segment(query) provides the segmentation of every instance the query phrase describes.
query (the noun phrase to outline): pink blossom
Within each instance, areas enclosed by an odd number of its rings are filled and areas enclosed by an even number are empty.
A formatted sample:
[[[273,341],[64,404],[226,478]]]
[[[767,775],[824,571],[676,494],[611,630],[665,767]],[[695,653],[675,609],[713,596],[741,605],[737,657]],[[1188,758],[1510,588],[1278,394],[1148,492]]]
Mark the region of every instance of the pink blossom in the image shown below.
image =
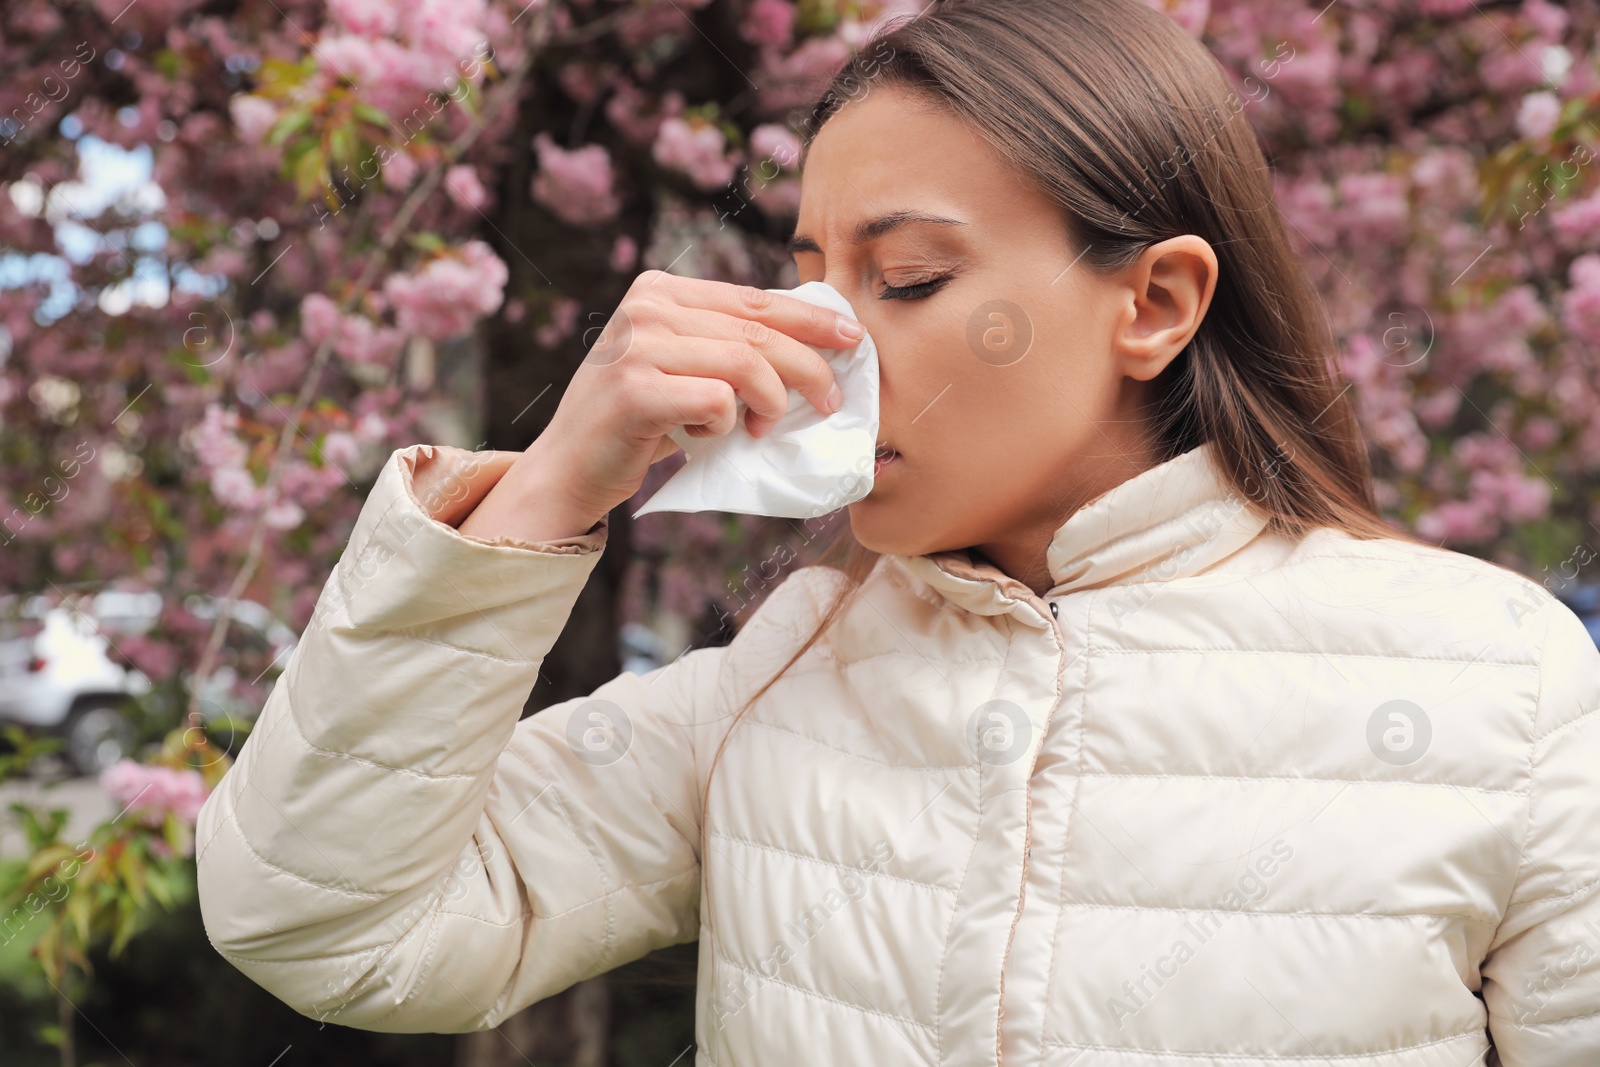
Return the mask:
[[[1339,180],[1339,194],[1343,205],[1338,214],[1345,229],[1358,239],[1388,241],[1395,240],[1404,231],[1409,215],[1406,193],[1406,180],[1401,176],[1382,173],[1356,173],[1346,175]]]
[[[300,505],[292,501],[277,500],[263,512],[263,520],[268,527],[280,530],[291,530],[301,525],[305,518],[305,511]]]
[[[241,510],[252,510],[259,506],[264,496],[262,490],[248,470],[241,466],[226,466],[213,469],[210,479],[211,491],[218,501],[226,506]]]
[[[190,432],[190,444],[202,464],[207,467],[242,466],[248,455],[248,449],[235,433],[238,423],[238,412],[231,408],[224,410],[217,402],[208,403],[200,420]]]
[[[396,357],[405,339],[405,333],[392,327],[377,327],[366,315],[350,314],[341,318],[332,349],[341,357],[356,363],[388,364]]]
[[[1518,130],[1522,137],[1531,140],[1544,140],[1556,126],[1561,110],[1561,102],[1552,92],[1539,91],[1528,94],[1522,98],[1516,120]]]
[[[750,150],[764,161],[769,160],[779,168],[793,168],[799,161],[801,146],[799,139],[786,125],[767,123],[758,126],[750,132]],[[757,176],[764,176],[772,169],[764,164],[758,165]]]
[[[1499,527],[1493,515],[1478,504],[1461,501],[1446,501],[1419,516],[1415,524],[1416,533],[1435,542],[1482,541],[1493,537]]]
[[[414,274],[394,274],[385,280],[383,292],[394,308],[399,329],[435,340],[443,340],[465,333],[476,319],[497,309],[504,298],[503,288],[509,276],[506,266],[483,241],[472,240],[463,245],[456,254],[434,258]]]
[[[651,144],[655,139],[661,123],[667,117],[679,114],[685,109],[685,99],[679,90],[669,90],[658,100],[652,98],[625,76],[619,74],[614,77],[613,91],[605,106],[607,118],[630,142],[641,145]]]
[[[637,243],[632,237],[625,234],[619,234],[614,241],[609,260],[609,265],[612,270],[621,273],[631,271],[637,262],[638,254],[638,248]]]
[[[342,470],[347,469],[356,462],[360,452],[360,443],[354,435],[346,431],[334,430],[325,435],[321,449],[324,462]]]
[[[662,166],[683,171],[702,189],[713,189],[727,184],[733,176],[737,164],[726,153],[726,140],[720,128],[706,120],[691,121],[675,116],[663,121],[652,150],[653,158]]]
[[[797,11],[795,5],[787,0],[754,0],[747,10],[740,26],[741,37],[753,44],[772,47],[783,47],[789,44]]]
[[[321,293],[311,293],[302,298],[300,310],[302,336],[313,345],[319,345],[339,327],[340,315],[337,305],[332,299]]]
[[[1558,440],[1561,434],[1560,424],[1548,416],[1541,415],[1530,418],[1523,428],[1523,443],[1529,450],[1540,451],[1548,448]]]
[[[1575,337],[1589,345],[1600,345],[1600,254],[1590,252],[1574,259],[1569,268],[1569,280],[1572,287],[1564,296],[1562,322],[1565,329]]]
[[[413,183],[418,171],[418,165],[411,155],[403,150],[390,149],[388,159],[383,159],[380,152],[380,170],[385,187],[398,191],[406,189]]]
[[[355,437],[363,443],[374,443],[382,441],[389,434],[389,426],[386,420],[375,411],[367,411],[360,416],[354,428]]]
[[[1552,41],[1558,40],[1565,31],[1570,18],[1569,13],[1562,7],[1549,3],[1545,0],[1526,0],[1521,9],[1521,14],[1539,35]]]
[[[1506,522],[1530,522],[1543,518],[1548,512],[1552,494],[1550,485],[1543,477],[1531,477],[1519,470],[1501,471],[1475,471],[1471,477],[1470,484],[1475,497],[1487,507],[1496,510]]]
[[[482,26],[486,12],[486,0],[411,0],[404,4],[397,4],[406,37],[418,47],[428,50],[447,63],[468,55],[481,45],[485,38]]]
[[[1276,177],[1276,198],[1285,217],[1315,247],[1325,247],[1334,244],[1338,231],[1338,224],[1335,215],[1333,190],[1327,183],[1315,177],[1285,177]]]
[[[209,792],[199,771],[146,764],[130,759],[121,759],[105,768],[100,774],[98,780],[100,787],[117,803],[140,813],[145,825],[159,826],[169,812],[175,814],[186,825],[193,826]]]
[[[330,15],[345,30],[351,33],[371,37],[388,36],[396,31],[398,6],[389,0],[328,0],[327,6]]]
[[[569,151],[558,146],[547,132],[542,131],[533,139],[539,155],[539,170],[531,184],[531,194],[536,201],[568,223],[580,225],[602,222],[614,217],[620,209],[620,202],[613,190],[613,171],[609,153],[602,145],[592,144]]]
[[[431,113],[423,105],[429,93],[446,93],[450,88],[443,82],[443,74],[449,73],[451,64],[447,61],[442,71],[439,57],[429,49],[408,46],[387,38],[374,39],[354,34],[338,34],[321,38],[313,54],[321,67],[330,77],[342,78],[361,88],[363,98],[391,115],[408,117],[421,108],[418,121],[426,120]]]
[[[471,210],[481,209],[488,201],[488,193],[481,184],[475,167],[467,164],[459,164],[449,168],[444,175],[444,185],[446,192],[453,201],[462,207]]]
[[[251,143],[260,143],[278,118],[277,108],[269,101],[257,96],[242,94],[229,99],[229,111],[241,140]]]
[[[1570,247],[1593,243],[1600,235],[1600,190],[1584,198],[1563,204],[1552,211],[1552,222],[1558,238]]]

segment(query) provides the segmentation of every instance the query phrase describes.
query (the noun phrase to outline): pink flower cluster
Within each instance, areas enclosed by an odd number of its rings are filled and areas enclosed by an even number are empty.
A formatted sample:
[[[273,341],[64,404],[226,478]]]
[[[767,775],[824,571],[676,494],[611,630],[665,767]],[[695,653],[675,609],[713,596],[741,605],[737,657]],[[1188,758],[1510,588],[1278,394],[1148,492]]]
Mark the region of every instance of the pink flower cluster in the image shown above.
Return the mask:
[[[1569,268],[1569,280],[1572,287],[1564,296],[1562,321],[1564,327],[1575,337],[1590,346],[1600,345],[1600,254],[1589,252],[1574,259]]]
[[[1552,498],[1552,487],[1543,477],[1525,472],[1518,448],[1495,431],[1464,435],[1452,445],[1453,458],[1468,472],[1468,498],[1445,501],[1417,518],[1416,529],[1421,536],[1437,541],[1483,542],[1498,535],[1503,525],[1536,521],[1547,516]]]
[[[314,347],[332,336],[332,350],[341,357],[356,363],[390,364],[396,356],[405,338],[403,331],[387,326],[376,326],[367,315],[355,313],[341,315],[335,302],[324,294],[312,292],[301,300],[301,333]]]
[[[138,812],[147,825],[160,825],[168,813],[174,813],[186,825],[193,826],[208,794],[202,775],[194,769],[176,769],[158,765],[144,764],[131,759],[121,759],[104,769],[97,778],[101,789],[115,801]]]
[[[251,143],[259,143],[278,118],[278,111],[270,101],[258,96],[240,94],[229,99],[229,111],[241,140]]]
[[[679,115],[663,120],[652,149],[653,158],[662,166],[685,172],[700,189],[709,190],[727,185],[733,177],[737,166],[737,156],[729,153],[723,131],[715,124],[705,120],[687,120]]]
[[[305,505],[320,504],[344,484],[345,476],[335,457],[354,456],[358,442],[354,436],[347,442],[330,433],[324,447],[323,467],[302,461],[290,462],[279,478],[274,501],[267,507],[266,486],[259,484],[247,466],[248,448],[236,433],[239,421],[238,411],[213,402],[208,404],[200,421],[188,431],[187,440],[207,474],[212,495],[227,508],[242,512],[254,512],[265,507],[265,521],[270,528],[284,530],[296,528],[306,519]]]
[[[609,220],[617,214],[621,205],[613,187],[613,168],[608,151],[602,145],[592,144],[568,151],[560,147],[547,132],[541,131],[534,139],[534,147],[538,150],[539,168],[531,184],[531,197],[562,220],[574,225],[587,225]]]
[[[475,320],[498,309],[503,301],[508,272],[506,265],[483,240],[469,240],[455,254],[436,257],[412,274],[395,273],[384,280],[383,293],[394,309],[400,331],[418,334],[434,340],[445,340],[467,332]]]
[[[453,202],[469,211],[475,212],[483,208],[489,201],[489,194],[481,183],[476,168],[468,164],[459,164],[451,167],[445,172],[443,183],[446,193]]]
[[[313,52],[326,75],[344,79],[361,88],[364,99],[394,116],[406,115],[423,105],[428,92],[451,93],[464,65],[474,81],[481,76],[481,64],[462,61],[485,44],[486,0],[413,0],[402,5],[385,0],[328,0],[330,21]]]

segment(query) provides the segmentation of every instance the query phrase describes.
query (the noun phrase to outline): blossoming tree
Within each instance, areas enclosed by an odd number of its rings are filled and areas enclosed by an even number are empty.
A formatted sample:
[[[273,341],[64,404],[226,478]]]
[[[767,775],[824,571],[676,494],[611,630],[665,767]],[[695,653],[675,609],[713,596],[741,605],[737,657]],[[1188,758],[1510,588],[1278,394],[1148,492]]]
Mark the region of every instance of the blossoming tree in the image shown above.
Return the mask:
[[[118,653],[159,681],[212,670],[229,652],[222,629],[184,609],[187,593],[250,596],[303,626],[381,459],[395,446],[449,436],[438,417],[441,371],[473,337],[486,354],[485,427],[466,447],[522,448],[542,429],[572,372],[633,277],[646,267],[771,287],[796,282],[780,248],[798,208],[797,146],[806,108],[824,78],[890,20],[918,11],[921,0],[241,0],[224,15],[196,0],[89,0],[72,8],[21,0],[0,11],[0,246],[12,253],[0,278],[0,584],[43,593],[111,579],[172,594],[156,629],[117,643]],[[1561,591],[1594,556],[1600,447],[1600,184],[1596,179],[1595,4],[1253,0],[1150,0],[1207,43],[1227,69],[1274,165],[1280,202],[1330,308],[1343,370],[1369,432],[1384,507],[1425,536],[1521,566]],[[530,708],[592,689],[616,672],[610,639],[621,622],[738,618],[780,580],[749,562],[814,556],[817,527],[731,516],[662,514],[613,522],[612,546],[551,657]],[[154,178],[99,206],[81,172],[87,144],[149,152]],[[598,1062],[601,1035],[574,1023],[560,1042],[571,1062]],[[261,692],[275,677],[272,663],[240,660],[238,676]],[[586,983],[559,1011],[580,1019],[601,985]],[[666,460],[640,491],[646,497],[676,466]],[[477,1044],[479,1063],[506,1051]]]

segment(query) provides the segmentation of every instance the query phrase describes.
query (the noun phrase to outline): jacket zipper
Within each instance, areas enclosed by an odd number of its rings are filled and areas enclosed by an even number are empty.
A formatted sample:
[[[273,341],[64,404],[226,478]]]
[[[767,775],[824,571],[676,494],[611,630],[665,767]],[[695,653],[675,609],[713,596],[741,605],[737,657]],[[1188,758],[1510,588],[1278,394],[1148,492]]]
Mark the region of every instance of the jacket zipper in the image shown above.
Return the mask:
[[[1013,917],[1002,958],[998,990],[998,1007],[996,1025],[996,1067],[1003,1067],[1004,968],[1009,958],[1016,930],[1025,909],[1027,874],[1031,854],[1032,836],[1031,803],[1031,774],[1030,782],[1025,789],[1025,802],[1027,814],[1027,827],[1017,908]],[[1051,626],[1056,638],[1059,656],[1056,666],[1056,687],[1055,702],[1045,720],[1045,731],[1059,704],[1063,691],[1062,673],[1065,668],[1065,645],[1064,634],[1057,621],[1059,617],[1057,601],[1047,601],[1052,619]],[[1035,595],[1020,598],[1036,604],[1041,599]]]

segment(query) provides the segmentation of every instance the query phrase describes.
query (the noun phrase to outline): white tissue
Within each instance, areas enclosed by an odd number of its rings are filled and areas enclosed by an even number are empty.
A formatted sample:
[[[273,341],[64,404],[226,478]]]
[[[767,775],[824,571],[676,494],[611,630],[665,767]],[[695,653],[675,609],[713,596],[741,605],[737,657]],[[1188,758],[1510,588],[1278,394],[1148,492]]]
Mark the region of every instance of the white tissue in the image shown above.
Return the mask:
[[[738,422],[729,433],[716,437],[692,437],[681,427],[667,434],[686,452],[687,460],[633,516],[662,511],[721,511],[793,518],[816,518],[863,498],[872,490],[879,421],[879,375],[876,348],[869,334],[852,348],[833,350],[810,346],[832,366],[843,397],[841,408],[827,417],[791,387],[787,411],[763,438],[751,437],[743,422],[747,404],[737,401]],[[791,290],[767,289],[855,317],[847,300],[828,283],[813,280]]]

